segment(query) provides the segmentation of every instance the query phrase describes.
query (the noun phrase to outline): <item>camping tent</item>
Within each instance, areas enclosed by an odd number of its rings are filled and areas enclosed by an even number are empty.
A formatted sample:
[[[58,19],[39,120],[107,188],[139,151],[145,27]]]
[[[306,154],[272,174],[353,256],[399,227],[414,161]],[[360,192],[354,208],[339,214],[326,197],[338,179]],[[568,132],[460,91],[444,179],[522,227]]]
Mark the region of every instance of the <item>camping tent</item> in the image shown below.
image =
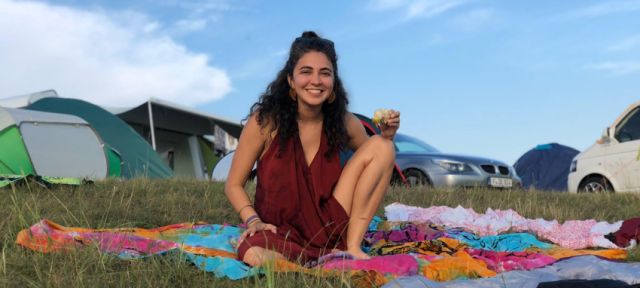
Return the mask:
[[[226,137],[226,132],[233,137],[239,138],[242,128],[239,121],[208,113],[163,100],[152,98],[150,100],[135,107],[123,108],[104,108],[122,119],[151,144],[154,148],[177,174],[178,176],[202,179],[208,179],[212,172],[215,165],[219,159],[215,154],[213,144],[203,136],[214,135],[218,138]],[[221,128],[225,133],[216,133],[216,127]],[[216,142],[224,143],[223,139],[215,139]]]
[[[572,160],[579,152],[578,150],[552,142],[551,144],[539,145],[526,153],[518,159],[514,165],[516,172],[522,179],[522,187],[527,188],[532,187],[538,190],[567,191],[567,181],[570,167]]]
[[[170,168],[145,140],[128,125],[124,121],[105,110],[93,104],[81,100],[52,97],[42,99],[26,107],[25,109],[74,115],[80,117],[88,122],[108,145],[120,153],[123,162],[122,171],[122,176],[126,178],[132,178],[136,176],[147,176],[151,178],[161,178],[174,177],[175,173]]]
[[[23,108],[41,99],[51,97],[58,97],[57,91],[53,90],[44,91],[27,94],[6,98],[0,99],[0,107],[11,108]]]
[[[29,174],[56,177],[65,177],[103,179],[109,176],[120,177],[121,163],[119,156],[111,150],[106,148],[99,136],[87,122],[76,116],[7,108],[0,108],[0,174],[25,175]]]

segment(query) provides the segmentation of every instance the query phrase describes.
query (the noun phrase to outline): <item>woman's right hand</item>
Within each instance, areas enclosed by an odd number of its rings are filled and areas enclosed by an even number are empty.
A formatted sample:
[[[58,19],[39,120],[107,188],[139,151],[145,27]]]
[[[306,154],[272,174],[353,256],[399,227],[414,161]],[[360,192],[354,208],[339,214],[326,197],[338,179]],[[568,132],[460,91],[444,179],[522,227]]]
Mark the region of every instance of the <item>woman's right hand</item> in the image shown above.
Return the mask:
[[[274,233],[277,233],[277,229],[276,226],[258,221],[259,222],[253,224],[245,230],[238,240],[237,247],[239,247],[244,240],[248,237],[252,236],[256,233],[262,231],[266,231],[268,230]]]

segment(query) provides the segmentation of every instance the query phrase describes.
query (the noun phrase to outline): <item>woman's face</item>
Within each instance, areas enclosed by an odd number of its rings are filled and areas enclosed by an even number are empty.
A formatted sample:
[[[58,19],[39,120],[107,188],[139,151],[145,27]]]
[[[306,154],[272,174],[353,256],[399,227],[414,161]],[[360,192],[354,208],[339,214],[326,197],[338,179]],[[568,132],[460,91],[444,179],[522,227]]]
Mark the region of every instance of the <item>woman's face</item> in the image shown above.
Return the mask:
[[[334,67],[324,53],[318,52],[308,52],[301,57],[293,71],[293,78],[288,77],[289,84],[292,85],[296,92],[298,100],[303,102],[311,106],[320,105],[330,96],[333,90],[334,76]]]

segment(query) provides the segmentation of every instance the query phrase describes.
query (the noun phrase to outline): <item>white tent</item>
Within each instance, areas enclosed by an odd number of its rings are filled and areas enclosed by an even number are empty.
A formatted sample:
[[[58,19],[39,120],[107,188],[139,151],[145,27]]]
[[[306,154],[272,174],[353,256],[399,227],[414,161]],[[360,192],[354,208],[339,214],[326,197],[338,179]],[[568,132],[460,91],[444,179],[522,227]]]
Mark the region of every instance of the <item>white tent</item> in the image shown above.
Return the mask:
[[[43,98],[52,97],[58,97],[57,91],[53,90],[48,90],[39,92],[27,94],[17,96],[3,99],[0,99],[0,107],[13,108],[22,108],[27,106]]]
[[[242,128],[240,121],[235,120],[205,112],[167,101],[155,98],[151,98],[146,102],[134,107],[118,108],[102,107],[127,122],[131,127],[151,143],[154,148],[178,175],[184,177],[194,177],[198,179],[209,179],[217,158],[212,162],[212,153],[205,153],[206,146],[211,144],[210,141],[205,141],[203,137],[207,135],[215,135],[216,126],[222,129],[235,138],[239,138]]]
[[[87,122],[76,116],[19,109],[0,108],[0,174],[14,174],[31,173],[44,176],[101,179],[108,177],[109,167],[108,155],[104,145],[99,136]]]

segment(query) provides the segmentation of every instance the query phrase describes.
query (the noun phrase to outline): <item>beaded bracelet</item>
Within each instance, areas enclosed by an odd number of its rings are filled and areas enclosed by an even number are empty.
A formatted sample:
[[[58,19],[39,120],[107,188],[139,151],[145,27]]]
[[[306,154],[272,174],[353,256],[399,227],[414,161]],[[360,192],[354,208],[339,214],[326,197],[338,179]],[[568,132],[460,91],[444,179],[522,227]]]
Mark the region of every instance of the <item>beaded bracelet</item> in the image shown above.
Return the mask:
[[[246,222],[245,222],[247,226],[248,226],[251,221],[257,218],[258,220],[259,218],[259,216],[258,215],[254,215],[250,217],[249,217]]]

